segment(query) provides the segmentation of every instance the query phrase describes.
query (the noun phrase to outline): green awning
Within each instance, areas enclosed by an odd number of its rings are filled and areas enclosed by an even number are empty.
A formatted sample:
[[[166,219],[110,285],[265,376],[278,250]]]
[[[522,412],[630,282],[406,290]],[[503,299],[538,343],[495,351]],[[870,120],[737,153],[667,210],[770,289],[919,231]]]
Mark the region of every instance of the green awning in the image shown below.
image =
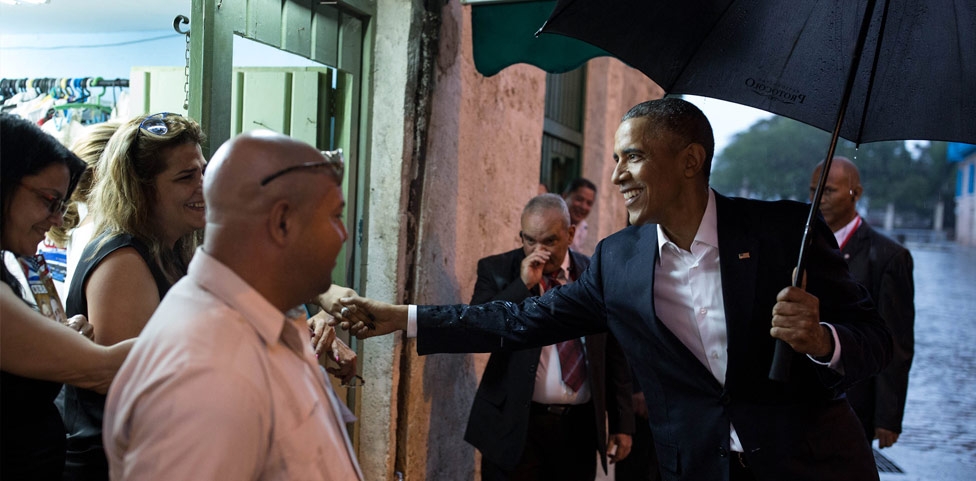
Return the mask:
[[[543,34],[536,38],[535,34],[548,18],[557,3],[553,0],[481,5],[472,5],[473,54],[476,68],[484,76],[494,75],[506,67],[518,63],[527,63],[552,73],[563,73],[577,68],[590,59],[599,56],[611,56],[607,52],[582,41],[556,34]]]

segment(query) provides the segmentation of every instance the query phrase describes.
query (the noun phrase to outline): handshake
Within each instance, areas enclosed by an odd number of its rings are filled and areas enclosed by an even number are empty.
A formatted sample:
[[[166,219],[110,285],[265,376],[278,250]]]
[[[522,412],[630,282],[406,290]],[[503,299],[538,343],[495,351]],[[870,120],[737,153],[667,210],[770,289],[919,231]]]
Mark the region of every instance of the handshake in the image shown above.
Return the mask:
[[[408,305],[394,305],[359,296],[354,290],[333,284],[328,291],[316,297],[314,302],[323,308],[329,315],[325,322],[328,326],[342,329],[361,339],[383,335],[399,330],[407,330]]]

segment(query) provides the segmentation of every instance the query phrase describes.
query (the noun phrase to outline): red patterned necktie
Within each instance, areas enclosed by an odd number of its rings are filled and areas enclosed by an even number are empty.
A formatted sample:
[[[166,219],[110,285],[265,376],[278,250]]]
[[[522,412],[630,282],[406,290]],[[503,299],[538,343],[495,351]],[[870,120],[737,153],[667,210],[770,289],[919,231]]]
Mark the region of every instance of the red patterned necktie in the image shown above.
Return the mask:
[[[562,377],[562,381],[571,389],[576,393],[581,388],[586,378],[586,368],[584,352],[581,340],[578,338],[558,343],[556,346],[560,362],[560,366]],[[545,276],[546,291],[561,284],[558,278],[559,270]]]
[[[571,340],[558,343],[557,345],[563,382],[576,393],[581,388],[586,377],[585,362],[582,343],[579,337]]]

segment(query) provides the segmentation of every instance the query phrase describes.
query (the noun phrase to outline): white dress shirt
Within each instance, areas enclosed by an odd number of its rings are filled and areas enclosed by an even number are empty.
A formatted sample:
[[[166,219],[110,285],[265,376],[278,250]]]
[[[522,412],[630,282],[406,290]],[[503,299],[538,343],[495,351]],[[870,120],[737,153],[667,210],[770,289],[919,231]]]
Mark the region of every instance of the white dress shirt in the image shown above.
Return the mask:
[[[338,401],[314,359],[307,325],[287,317],[224,265],[199,248],[190,264],[188,275],[171,288],[148,323],[116,377],[109,392],[105,410],[103,440],[112,479],[274,480],[305,479],[345,481],[363,479],[337,409]]]
[[[547,404],[584,404],[591,399],[589,377],[586,376],[580,390],[575,392],[563,382],[559,355],[556,345],[543,346],[540,355],[540,360],[537,366],[532,400],[538,403]],[[570,254],[568,251],[565,256],[557,278],[562,285],[572,281],[569,275],[570,263]],[[540,293],[545,293],[544,283],[540,283]],[[585,340],[581,339],[583,343],[585,352]]]
[[[719,258],[718,239],[714,194],[710,189],[708,203],[689,252],[680,248],[669,239],[661,226],[657,226],[659,256],[654,271],[654,297],[655,313],[662,322],[712,374],[720,384],[724,386],[728,359],[727,345],[728,341]],[[743,451],[735,430],[731,426],[731,450]]]

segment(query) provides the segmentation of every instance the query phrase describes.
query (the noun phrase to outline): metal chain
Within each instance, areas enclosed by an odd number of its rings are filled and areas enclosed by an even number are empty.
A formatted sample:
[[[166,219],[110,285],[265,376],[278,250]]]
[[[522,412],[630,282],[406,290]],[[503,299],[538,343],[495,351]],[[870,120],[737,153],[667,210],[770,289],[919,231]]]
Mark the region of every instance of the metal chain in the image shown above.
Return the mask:
[[[174,20],[173,27],[177,33],[184,34],[186,38],[185,57],[185,68],[184,72],[185,76],[184,91],[185,95],[183,108],[187,113],[189,110],[189,82],[191,32],[189,28],[185,31],[181,30],[180,25],[190,25],[190,19],[183,15],[177,15]]]
[[[188,114],[189,110],[189,91],[190,61],[190,45],[191,39],[190,34],[188,31],[185,36],[186,36],[185,62],[185,74],[184,93],[185,91],[184,109]]]

